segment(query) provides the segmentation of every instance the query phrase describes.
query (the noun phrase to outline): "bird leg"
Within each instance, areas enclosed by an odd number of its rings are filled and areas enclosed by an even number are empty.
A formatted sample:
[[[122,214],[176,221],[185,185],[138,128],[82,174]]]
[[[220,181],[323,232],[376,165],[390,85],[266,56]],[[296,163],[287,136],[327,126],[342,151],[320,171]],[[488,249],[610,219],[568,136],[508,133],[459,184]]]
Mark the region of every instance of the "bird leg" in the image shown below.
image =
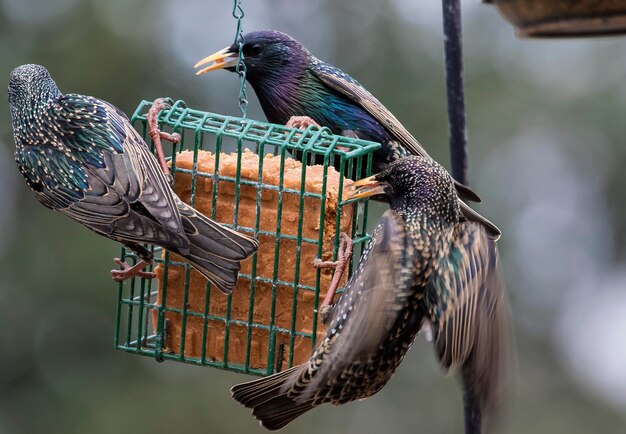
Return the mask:
[[[327,322],[332,306],[333,299],[352,256],[353,250],[352,240],[347,234],[342,232],[340,235],[340,240],[337,257],[337,261],[323,261],[318,258],[314,259],[313,264],[315,268],[334,268],[335,271],[327,292],[325,297],[320,306],[320,314],[323,324]]]
[[[301,129],[299,130],[304,130],[310,126],[314,126],[320,129],[322,128],[318,123],[311,118],[307,116],[292,116],[286,124],[287,127]],[[347,130],[349,131],[342,132],[341,136],[342,135],[346,137],[358,138],[354,132]],[[349,151],[349,149],[343,146],[337,146],[336,149],[344,151]]]
[[[166,162],[161,140],[162,139],[169,141],[175,144],[179,144],[181,136],[177,133],[171,134],[159,130],[157,117],[160,111],[169,106],[169,105],[164,98],[157,98],[153,103],[147,114],[147,121],[149,129],[149,134],[155,147],[158,160],[162,170],[168,177],[171,182],[172,178],[167,162]]]
[[[118,258],[114,258],[114,260],[117,264],[121,266],[122,270],[111,270],[111,275],[113,279],[118,282],[122,282],[130,278],[135,277],[140,277],[144,278],[151,279],[155,277],[155,273],[142,271],[149,263],[143,260],[139,261],[138,263],[131,267],[125,262]]]
[[[323,128],[311,118],[307,116],[292,116],[285,125],[290,128],[305,129],[310,126],[314,126],[318,128],[318,129]]]

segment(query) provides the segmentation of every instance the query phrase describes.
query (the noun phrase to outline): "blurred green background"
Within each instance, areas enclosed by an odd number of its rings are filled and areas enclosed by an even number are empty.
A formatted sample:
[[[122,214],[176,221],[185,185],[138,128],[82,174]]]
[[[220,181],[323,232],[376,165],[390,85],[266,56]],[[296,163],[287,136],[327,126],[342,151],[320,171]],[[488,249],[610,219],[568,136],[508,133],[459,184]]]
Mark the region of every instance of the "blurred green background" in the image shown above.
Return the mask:
[[[470,180],[486,202],[479,208],[505,232],[500,244],[516,329],[518,364],[516,398],[505,433],[626,433],[626,246],[626,121],[626,46],[624,38],[555,41],[519,40],[491,6],[463,0]],[[112,349],[117,289],[108,275],[120,247],[38,204],[26,187],[12,159],[13,145],[7,103],[0,108],[0,433],[61,433],[262,432],[247,410],[230,400],[228,388],[245,376],[170,362],[162,364]],[[165,96],[184,99],[191,106],[228,114],[238,114],[236,76],[223,71],[196,78],[192,66],[196,60],[233,42],[235,26],[230,1],[66,0],[0,0],[0,76],[6,80],[12,68],[25,63],[45,64],[63,91],[99,96],[131,114],[139,100]],[[448,166],[447,134],[440,2],[403,0],[246,0],[244,29],[274,28],[286,31],[304,43],[312,52],[356,77],[384,102],[439,161]],[[325,406],[302,417],[283,431],[287,433],[462,433],[461,395],[454,379],[441,375],[430,344],[419,339],[388,386],[373,398],[338,408]],[[264,119],[256,101],[252,97],[250,117]]]

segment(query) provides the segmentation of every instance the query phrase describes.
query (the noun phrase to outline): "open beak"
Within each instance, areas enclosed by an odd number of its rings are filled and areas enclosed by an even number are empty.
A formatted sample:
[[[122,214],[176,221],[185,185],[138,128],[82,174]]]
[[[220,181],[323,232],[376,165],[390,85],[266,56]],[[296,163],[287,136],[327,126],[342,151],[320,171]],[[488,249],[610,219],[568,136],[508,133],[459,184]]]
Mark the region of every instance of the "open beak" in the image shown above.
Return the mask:
[[[236,66],[238,58],[238,54],[230,51],[232,47],[227,47],[219,51],[202,59],[195,64],[194,68],[197,68],[203,65],[209,64],[210,65],[196,72],[196,75],[200,75],[213,70],[222,69],[227,67],[231,67]]]
[[[350,194],[347,200],[360,199],[382,194],[385,194],[385,189],[388,185],[387,183],[378,181],[375,178],[376,175],[366,178],[362,179],[351,184],[350,187],[354,189],[354,193]]]

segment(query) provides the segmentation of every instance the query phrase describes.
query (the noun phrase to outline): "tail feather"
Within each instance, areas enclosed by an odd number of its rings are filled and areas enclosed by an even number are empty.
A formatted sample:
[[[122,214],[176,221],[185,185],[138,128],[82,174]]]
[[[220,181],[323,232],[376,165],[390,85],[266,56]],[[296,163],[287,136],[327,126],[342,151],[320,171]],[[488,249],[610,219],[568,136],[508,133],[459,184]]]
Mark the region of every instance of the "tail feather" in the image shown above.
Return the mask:
[[[494,240],[498,240],[501,235],[500,229],[484,217],[475,211],[462,201],[459,201],[462,214],[468,221],[477,222],[484,226],[490,238]]]
[[[456,180],[453,180],[457,193],[460,198],[464,200],[480,203],[482,200],[480,196],[468,186],[461,183]]]
[[[184,253],[178,252],[205,277],[226,294],[231,294],[236,284],[241,261],[253,255],[258,250],[258,243],[255,239],[230,229],[206,217],[182,202],[177,201],[185,233],[190,243],[189,251]]]
[[[294,382],[294,378],[300,375],[303,366],[297,366],[287,370],[267,377],[233,386],[231,392],[234,399],[245,406],[252,409],[252,414],[261,424],[265,428],[271,431],[279,430],[292,421],[315,406],[312,400],[301,401],[291,395],[289,385]]]
[[[297,366],[266,377],[243,383],[237,384],[231,388],[231,393],[233,398],[245,406],[251,408],[265,401],[275,395],[277,390],[286,387],[293,382],[293,378],[299,375],[299,366]]]
[[[253,410],[253,416],[260,421],[261,425],[268,430],[273,431],[280,430],[294,420],[314,407],[311,402],[299,403],[289,410],[283,410],[284,407],[292,405],[294,401],[284,397],[278,397],[271,400],[264,405]]]

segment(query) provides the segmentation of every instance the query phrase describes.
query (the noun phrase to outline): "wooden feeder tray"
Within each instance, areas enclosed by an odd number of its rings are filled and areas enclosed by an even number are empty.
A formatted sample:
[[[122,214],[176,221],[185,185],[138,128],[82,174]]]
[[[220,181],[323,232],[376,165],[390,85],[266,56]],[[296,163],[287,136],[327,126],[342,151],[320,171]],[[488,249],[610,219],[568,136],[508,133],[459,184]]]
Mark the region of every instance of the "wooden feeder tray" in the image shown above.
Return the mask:
[[[484,0],[485,3],[492,3],[498,8],[503,17],[516,27],[519,37],[580,37],[613,35],[626,33],[626,3],[622,0]]]

